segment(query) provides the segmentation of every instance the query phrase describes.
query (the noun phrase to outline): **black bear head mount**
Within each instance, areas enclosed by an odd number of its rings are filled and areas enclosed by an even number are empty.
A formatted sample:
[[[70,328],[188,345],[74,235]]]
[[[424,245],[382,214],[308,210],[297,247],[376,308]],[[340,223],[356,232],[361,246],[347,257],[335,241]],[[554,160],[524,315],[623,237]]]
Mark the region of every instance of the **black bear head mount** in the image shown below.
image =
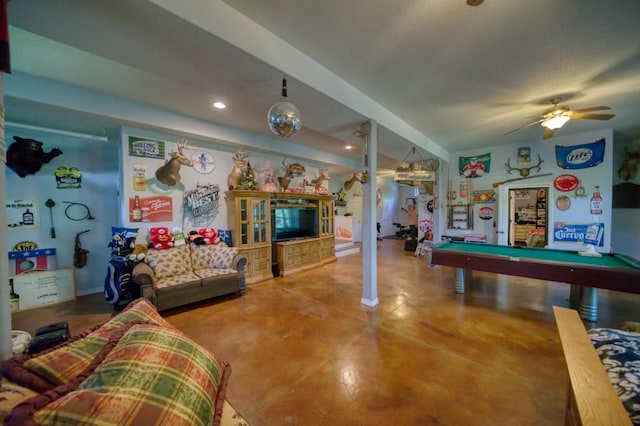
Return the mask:
[[[34,174],[40,170],[43,164],[49,163],[52,159],[64,153],[60,149],[55,148],[48,152],[44,152],[42,148],[43,143],[34,139],[30,139],[14,136],[13,138],[15,142],[10,145],[7,151],[7,166],[15,172],[22,178],[26,177],[27,175]]]

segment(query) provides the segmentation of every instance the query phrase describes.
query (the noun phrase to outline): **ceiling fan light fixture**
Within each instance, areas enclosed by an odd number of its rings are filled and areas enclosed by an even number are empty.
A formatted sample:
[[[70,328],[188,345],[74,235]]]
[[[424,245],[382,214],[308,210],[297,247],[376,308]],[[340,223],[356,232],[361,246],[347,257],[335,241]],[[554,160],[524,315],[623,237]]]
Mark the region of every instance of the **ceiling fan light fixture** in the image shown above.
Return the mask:
[[[548,118],[541,122],[541,125],[551,130],[556,130],[561,128],[566,122],[570,120],[570,116],[562,114],[564,115],[559,115]]]

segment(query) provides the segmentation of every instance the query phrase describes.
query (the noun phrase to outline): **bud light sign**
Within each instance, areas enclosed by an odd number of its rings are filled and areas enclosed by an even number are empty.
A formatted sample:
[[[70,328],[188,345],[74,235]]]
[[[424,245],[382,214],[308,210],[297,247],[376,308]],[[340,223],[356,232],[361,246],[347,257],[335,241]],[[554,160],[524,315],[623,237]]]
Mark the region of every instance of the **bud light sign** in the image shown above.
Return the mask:
[[[604,159],[605,143],[604,137],[596,142],[585,144],[569,146],[556,146],[556,157],[558,166],[564,169],[580,169],[593,167],[601,163]]]

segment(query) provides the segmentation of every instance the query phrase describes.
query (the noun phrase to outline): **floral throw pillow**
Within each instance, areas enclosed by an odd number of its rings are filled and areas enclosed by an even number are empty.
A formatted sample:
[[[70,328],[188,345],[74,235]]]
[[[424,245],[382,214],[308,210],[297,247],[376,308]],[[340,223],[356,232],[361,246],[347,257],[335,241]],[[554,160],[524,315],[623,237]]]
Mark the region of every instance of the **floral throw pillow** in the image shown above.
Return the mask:
[[[153,269],[157,279],[174,277],[192,272],[190,257],[190,249],[188,245],[175,247],[165,250],[160,250],[150,249],[147,254],[144,261]]]
[[[210,263],[211,268],[226,269],[231,269],[234,257],[238,254],[239,250],[237,247],[228,247],[220,245],[216,245]]]

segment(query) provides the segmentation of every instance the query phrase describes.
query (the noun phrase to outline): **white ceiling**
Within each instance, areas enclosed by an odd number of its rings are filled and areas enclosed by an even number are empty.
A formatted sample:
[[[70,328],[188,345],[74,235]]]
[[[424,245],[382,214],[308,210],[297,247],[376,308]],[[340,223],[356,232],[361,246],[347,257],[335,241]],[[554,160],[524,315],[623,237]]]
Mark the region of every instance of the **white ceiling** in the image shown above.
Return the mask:
[[[532,1],[486,0],[478,7],[467,6],[465,0],[225,0],[11,0],[8,5],[13,74],[5,76],[5,120],[90,133],[109,132],[124,124],[189,134],[189,129],[165,129],[135,116],[120,117],[58,99],[45,83],[36,95],[24,95],[24,82],[34,77],[85,89],[97,99],[110,104],[115,99],[138,103],[212,123],[249,131],[258,136],[263,151],[284,155],[290,146],[269,132],[265,115],[272,104],[280,100],[281,78],[288,78],[289,98],[302,112],[304,130],[286,141],[312,149],[309,160],[326,161],[321,153],[352,158],[334,162],[344,168],[359,158],[359,150],[345,151],[344,144],[360,142],[352,131],[367,118],[379,121],[379,161],[382,168],[396,168],[415,145],[419,156],[447,158],[451,152],[510,143],[541,144],[542,128],[536,125],[505,136],[507,132],[539,117],[549,106],[549,99],[559,95],[573,110],[606,104],[616,116],[609,121],[571,120],[557,135],[610,128],[632,139],[640,138],[640,0],[538,0]],[[209,105],[218,97],[230,106],[220,113]]]

